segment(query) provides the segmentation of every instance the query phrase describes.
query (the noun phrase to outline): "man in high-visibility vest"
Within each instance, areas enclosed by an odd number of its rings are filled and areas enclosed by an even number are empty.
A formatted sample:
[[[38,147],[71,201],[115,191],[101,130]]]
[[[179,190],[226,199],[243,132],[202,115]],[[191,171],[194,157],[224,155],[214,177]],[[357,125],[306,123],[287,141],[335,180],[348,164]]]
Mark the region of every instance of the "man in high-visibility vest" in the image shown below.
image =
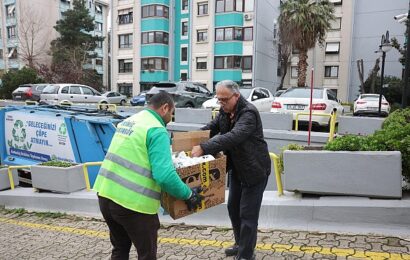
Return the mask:
[[[100,209],[110,231],[110,239],[113,246],[111,259],[128,259],[132,243],[136,247],[139,260],[151,260],[156,259],[158,230],[160,225],[157,213],[160,207],[160,198],[161,190],[165,191],[177,198],[184,200],[190,210],[198,207],[203,199],[198,188],[190,189],[179,177],[173,165],[170,150],[170,141],[165,125],[170,122],[175,106],[172,98],[167,92],[161,92],[151,97],[148,108],[128,118],[119,124],[94,185],[94,190],[98,192],[98,196]]]

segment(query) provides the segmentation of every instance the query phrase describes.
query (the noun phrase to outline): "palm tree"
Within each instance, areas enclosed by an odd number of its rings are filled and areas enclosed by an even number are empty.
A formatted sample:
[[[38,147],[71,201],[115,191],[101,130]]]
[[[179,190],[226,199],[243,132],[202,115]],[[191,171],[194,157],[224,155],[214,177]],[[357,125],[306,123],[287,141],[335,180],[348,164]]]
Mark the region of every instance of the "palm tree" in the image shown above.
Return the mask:
[[[317,41],[320,45],[324,44],[326,32],[331,28],[331,21],[335,19],[333,4],[326,0],[286,0],[281,6],[281,13],[279,17],[279,25],[282,29],[280,30],[288,32],[281,35],[286,37],[281,40],[289,41],[293,48],[299,50],[298,75],[298,87],[304,87],[306,82],[306,74],[308,65],[307,60],[308,56],[307,54],[308,50],[314,47]]]

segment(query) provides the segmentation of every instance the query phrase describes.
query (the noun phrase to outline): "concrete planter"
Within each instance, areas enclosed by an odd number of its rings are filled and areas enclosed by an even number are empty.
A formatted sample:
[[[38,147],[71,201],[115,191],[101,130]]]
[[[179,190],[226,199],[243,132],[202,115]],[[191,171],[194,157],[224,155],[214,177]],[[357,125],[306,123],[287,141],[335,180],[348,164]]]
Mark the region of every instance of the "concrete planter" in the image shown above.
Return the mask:
[[[80,190],[85,189],[86,185],[84,180],[83,167],[82,165],[77,165],[65,168],[61,167],[46,166],[38,165],[32,165],[31,168],[31,172],[32,184],[33,188],[48,190],[57,192],[68,193]]]
[[[0,168],[0,190],[10,189],[10,183],[8,173],[8,168]],[[12,173],[13,178],[15,187],[16,186],[19,185],[18,173],[17,170],[13,170]]]
[[[353,195],[386,198],[402,198],[402,180],[401,153],[397,151],[364,152],[332,151],[284,151],[284,189],[292,191],[299,191],[303,193],[344,195]]]
[[[368,135],[372,134],[381,129],[385,118],[364,117],[340,116],[339,121],[338,134],[345,135],[351,134],[352,135]]]

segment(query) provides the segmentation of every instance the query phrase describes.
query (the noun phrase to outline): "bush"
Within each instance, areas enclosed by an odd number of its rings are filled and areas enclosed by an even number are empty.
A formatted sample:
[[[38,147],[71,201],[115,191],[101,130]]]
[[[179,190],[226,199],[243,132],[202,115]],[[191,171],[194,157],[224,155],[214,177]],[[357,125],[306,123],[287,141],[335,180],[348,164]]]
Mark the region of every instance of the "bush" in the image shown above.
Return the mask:
[[[57,167],[66,168],[77,165],[78,164],[68,162],[53,160],[45,162],[39,164],[39,165],[44,166],[50,166]]]
[[[377,131],[372,135],[364,137],[350,135],[337,138],[331,142],[328,143],[324,148],[325,150],[336,151],[400,151],[402,155],[402,173],[406,180],[410,181],[410,108],[403,110],[399,109],[392,113],[384,122],[381,130]]]
[[[38,77],[37,72],[33,69],[24,67],[20,70],[14,71],[16,70],[10,70],[2,76],[2,86],[0,89],[0,94],[1,98],[10,99],[11,99],[12,95],[12,93],[19,85],[31,83],[35,84],[36,83],[42,83],[43,81]]]

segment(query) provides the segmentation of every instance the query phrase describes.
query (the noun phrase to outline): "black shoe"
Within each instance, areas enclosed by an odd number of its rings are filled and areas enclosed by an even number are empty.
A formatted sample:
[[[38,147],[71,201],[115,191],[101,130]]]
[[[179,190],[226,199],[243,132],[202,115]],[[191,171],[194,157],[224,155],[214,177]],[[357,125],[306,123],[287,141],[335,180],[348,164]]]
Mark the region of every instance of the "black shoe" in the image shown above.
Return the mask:
[[[237,255],[238,251],[238,247],[239,249],[238,245],[234,244],[236,245],[234,245],[231,247],[226,248],[225,251],[226,256],[233,256]]]
[[[251,258],[242,258],[236,257],[233,259],[238,260],[256,260],[256,256],[254,253]]]

